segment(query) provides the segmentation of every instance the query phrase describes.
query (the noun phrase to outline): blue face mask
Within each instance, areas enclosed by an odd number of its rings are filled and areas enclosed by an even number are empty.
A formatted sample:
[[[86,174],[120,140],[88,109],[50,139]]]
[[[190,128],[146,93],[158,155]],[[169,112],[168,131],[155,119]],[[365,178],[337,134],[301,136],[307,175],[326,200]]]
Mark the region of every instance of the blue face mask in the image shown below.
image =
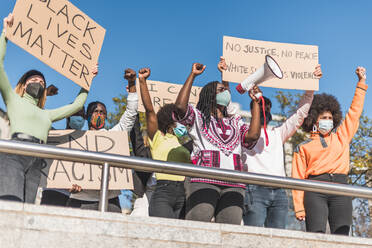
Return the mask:
[[[82,116],[71,116],[69,122],[69,126],[71,129],[80,130],[83,128],[85,120]]]
[[[227,106],[231,100],[231,96],[229,91],[228,90],[224,90],[223,92],[217,94],[216,97],[216,101],[218,105]]]
[[[182,137],[186,135],[187,135],[187,128],[183,125],[179,123],[178,122],[176,128],[173,128],[173,130],[174,134],[178,137]]]
[[[330,132],[333,128],[333,120],[319,120],[319,132],[324,135]]]

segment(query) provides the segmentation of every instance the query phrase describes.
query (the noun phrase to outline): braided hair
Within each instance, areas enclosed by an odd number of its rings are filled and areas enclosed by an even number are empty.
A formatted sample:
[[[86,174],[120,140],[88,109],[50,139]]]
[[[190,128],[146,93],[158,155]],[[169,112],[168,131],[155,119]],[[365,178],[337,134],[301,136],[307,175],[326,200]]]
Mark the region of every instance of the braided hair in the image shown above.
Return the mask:
[[[217,111],[217,104],[216,99],[217,85],[220,83],[217,81],[213,81],[204,86],[201,91],[199,96],[199,100],[196,107],[202,114],[203,123],[203,127],[205,127],[209,129],[211,117],[212,116],[217,119],[218,118]],[[227,112],[226,107],[223,112],[223,116],[227,116]]]

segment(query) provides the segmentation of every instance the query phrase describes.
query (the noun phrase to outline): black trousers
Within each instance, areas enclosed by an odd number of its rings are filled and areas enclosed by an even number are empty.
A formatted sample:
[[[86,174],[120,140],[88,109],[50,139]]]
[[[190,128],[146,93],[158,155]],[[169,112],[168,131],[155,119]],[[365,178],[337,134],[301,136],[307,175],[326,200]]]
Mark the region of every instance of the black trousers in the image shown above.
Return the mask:
[[[99,202],[97,201],[86,201],[70,198],[68,199],[66,206],[68,207],[84,209],[89,210],[98,210],[99,208]],[[121,209],[120,202],[118,197],[116,197],[108,200],[108,212],[121,213]]]
[[[158,180],[156,185],[155,190],[151,197],[149,205],[149,216],[169,218],[180,219],[184,219],[185,215],[185,208],[184,210],[185,202],[185,198],[184,181]]]
[[[352,221],[352,198],[347,196],[330,195],[321,193],[311,192],[305,192],[304,197],[304,203],[306,215],[306,230],[309,232],[315,232],[326,233],[326,228],[327,220],[329,221],[330,229],[332,234],[337,234],[348,235]],[[347,175],[341,174],[320,174],[322,175],[309,176],[309,180],[316,180],[336,183],[347,184]]]

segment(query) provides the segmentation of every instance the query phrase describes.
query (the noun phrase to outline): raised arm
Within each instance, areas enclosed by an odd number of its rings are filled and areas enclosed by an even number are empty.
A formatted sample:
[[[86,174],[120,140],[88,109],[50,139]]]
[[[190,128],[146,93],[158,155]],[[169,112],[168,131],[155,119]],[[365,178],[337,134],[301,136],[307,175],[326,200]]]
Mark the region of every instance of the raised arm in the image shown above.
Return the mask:
[[[81,89],[78,95],[75,99],[73,103],[56,109],[48,110],[47,109],[49,116],[50,120],[53,122],[63,119],[72,115],[77,112],[82,108],[85,103],[86,99],[87,99],[88,91],[82,88]],[[94,77],[98,74],[98,63],[92,70],[92,75],[93,73]]]
[[[6,52],[6,47],[7,43],[6,36],[6,29],[7,27],[11,27],[13,23],[13,18],[12,14],[9,14],[8,17],[4,18],[3,23],[3,30],[0,37],[0,90],[6,105],[9,100],[11,95],[15,94],[12,88],[5,71],[4,66],[4,60]]]
[[[359,119],[362,113],[363,109],[364,101],[366,93],[368,86],[366,83],[366,71],[364,67],[359,67],[355,70],[359,80],[357,84],[354,96],[351,105],[345,118],[342,123],[337,130],[337,134],[340,139],[346,141],[344,142],[350,143],[357,130],[359,126]]]
[[[158,130],[158,123],[156,114],[153,107],[148,89],[146,79],[150,76],[151,72],[149,68],[144,68],[139,71],[138,75],[139,79],[141,96],[144,107],[146,112],[147,130],[150,139],[152,140],[155,134]]]
[[[181,89],[178,95],[175,103],[177,110],[177,114],[179,119],[182,119],[185,115],[186,114],[190,96],[192,85],[194,81],[195,77],[203,73],[206,67],[206,66],[199,63],[194,63],[192,66],[192,70],[187,79],[185,83]]]
[[[298,179],[305,179],[306,170],[307,166],[306,159],[304,154],[300,148],[300,144],[299,146],[297,146],[293,155],[292,166],[292,177]],[[295,214],[297,219],[301,221],[305,220],[305,210],[303,200],[304,202],[304,191],[297,190],[293,190],[292,193],[293,197],[293,201]]]
[[[66,105],[62,107],[50,110],[45,110],[48,111],[50,120],[53,122],[63,119],[72,115],[79,111],[83,106],[87,98],[88,93],[89,92],[82,88],[81,89],[78,95],[75,99],[73,103]]]
[[[304,95],[302,97],[300,101],[299,106],[295,113],[291,116],[279,127],[279,131],[281,135],[283,144],[292,136],[303,123],[304,120],[307,116],[313,99],[314,91],[306,91]],[[315,78],[320,79],[322,76],[321,66],[317,65],[313,74]]]
[[[250,123],[249,129],[244,138],[244,143],[249,144],[258,140],[260,136],[261,129],[260,116],[260,107],[259,103],[260,99],[256,98],[255,95],[260,92],[262,93],[260,89],[256,86],[254,86],[249,92],[249,96],[252,98],[253,102],[253,106],[251,110],[252,117]]]
[[[137,95],[135,83],[136,79],[136,72],[129,68],[125,70],[124,77],[128,82],[128,88],[127,86],[128,93],[126,110],[125,111],[121,117],[119,123],[110,130],[115,131],[130,131],[133,127],[136,120],[137,113],[138,107],[138,95]]]
[[[229,83],[228,81],[224,81],[223,78],[223,72],[227,70],[227,65],[225,59],[221,55],[220,60],[217,67],[221,74],[221,79],[222,83],[225,87],[225,89],[230,89],[229,87]]]

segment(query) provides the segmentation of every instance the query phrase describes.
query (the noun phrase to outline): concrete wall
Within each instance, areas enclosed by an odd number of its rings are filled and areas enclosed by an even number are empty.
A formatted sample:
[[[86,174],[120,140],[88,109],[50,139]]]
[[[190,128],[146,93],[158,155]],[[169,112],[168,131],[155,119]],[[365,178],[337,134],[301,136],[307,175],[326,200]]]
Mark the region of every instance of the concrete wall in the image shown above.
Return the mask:
[[[170,247],[200,247],[209,248],[227,247],[231,248],[238,247],[258,247],[262,248],[293,247],[310,247],[314,248],[321,247],[333,248],[354,247],[372,247],[372,240],[319,234],[314,234],[296,231],[280,230],[220,224],[157,218],[147,218],[131,217],[119,214],[64,208],[49,207],[7,202],[0,202],[0,247],[18,248],[51,248],[55,247],[66,248],[72,248],[135,247],[165,248]]]

